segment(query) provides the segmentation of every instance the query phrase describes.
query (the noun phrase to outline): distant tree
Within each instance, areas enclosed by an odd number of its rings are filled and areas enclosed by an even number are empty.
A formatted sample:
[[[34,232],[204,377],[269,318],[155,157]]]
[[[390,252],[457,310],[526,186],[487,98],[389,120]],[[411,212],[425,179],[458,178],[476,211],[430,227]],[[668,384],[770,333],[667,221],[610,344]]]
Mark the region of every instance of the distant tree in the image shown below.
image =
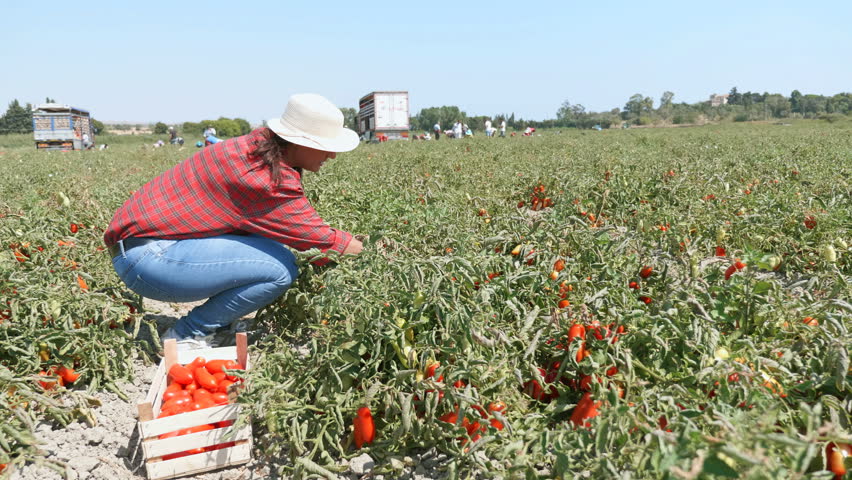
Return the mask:
[[[46,97],[45,102],[46,103],[58,103],[54,100],[56,99],[51,99],[50,97]]]
[[[801,108],[801,112],[806,116],[810,118],[816,117],[826,112],[826,108],[827,100],[824,96],[812,94],[807,94],[802,97],[800,102]]]
[[[444,130],[451,128],[454,123],[458,121],[469,123],[466,113],[462,111],[456,106],[443,106],[439,107],[431,107],[422,109],[416,117],[416,124],[412,124],[418,129],[431,132],[435,123],[439,123]],[[468,124],[472,128],[475,126]]]
[[[91,119],[92,125],[96,134],[104,134],[107,130],[106,125],[101,122],[93,118]]]
[[[0,134],[17,133],[29,133],[33,131],[32,120],[32,106],[28,103],[25,107],[20,105],[17,99],[11,101],[5,114],[0,119]]]
[[[250,133],[252,130],[251,124],[247,120],[240,118],[235,118],[234,120],[239,126],[240,135],[244,135]]]
[[[742,95],[737,91],[737,87],[735,86],[730,90],[728,100],[728,104],[735,105],[740,105],[742,102]]]
[[[625,105],[622,115],[625,120],[630,119],[637,121],[642,117],[652,112],[653,100],[651,97],[644,97],[638,93],[631,96]]]
[[[241,135],[241,129],[239,124],[233,120],[225,117],[221,117],[217,120],[210,123],[215,128],[217,137],[233,137]]]
[[[165,123],[161,122],[157,122],[154,126],[153,131],[154,134],[164,134],[168,133],[168,127]]]
[[[189,122],[185,122],[182,127],[182,132],[185,136],[194,135],[201,135],[208,126],[213,127],[216,131],[216,136],[223,138],[239,136],[251,132],[251,126],[245,119],[232,119],[224,117],[214,120],[203,120],[199,123]]]
[[[828,99],[826,103],[826,110],[830,113],[842,113],[848,115],[852,114],[852,93],[840,93]]]
[[[182,134],[186,136],[193,135],[201,135],[205,127],[202,123],[190,122],[183,122],[181,129]]]
[[[741,102],[747,112],[749,112],[751,108],[752,105],[754,104],[753,97],[750,92],[741,95]]]
[[[791,111],[795,113],[802,113],[802,104],[801,106],[802,94],[797,90],[793,90],[790,95]]]
[[[784,118],[789,117],[791,110],[791,103],[787,98],[779,94],[766,94],[765,105],[766,113],[775,118]]]
[[[672,103],[673,98],[675,94],[673,92],[669,91],[665,91],[662,95],[660,101],[660,108],[670,107]]]
[[[665,91],[662,95],[660,100],[660,104],[658,109],[658,113],[663,120],[668,120],[671,118],[672,104],[674,93],[670,91]]]
[[[512,112],[507,121],[507,127],[514,129],[516,129],[517,128],[517,124],[515,120],[515,116],[514,112]]]
[[[557,112],[557,121],[560,126],[579,128],[588,128],[592,125],[587,125],[588,115],[584,106],[580,104],[572,104],[566,100],[562,105]]]
[[[486,120],[490,120],[490,117],[481,115],[479,116],[468,116],[464,122],[468,125],[471,130],[475,132],[478,131],[484,131],[485,125],[484,125]]]
[[[355,108],[342,108],[340,109],[344,116],[344,126],[350,129],[357,130],[357,118],[358,120],[357,111]]]

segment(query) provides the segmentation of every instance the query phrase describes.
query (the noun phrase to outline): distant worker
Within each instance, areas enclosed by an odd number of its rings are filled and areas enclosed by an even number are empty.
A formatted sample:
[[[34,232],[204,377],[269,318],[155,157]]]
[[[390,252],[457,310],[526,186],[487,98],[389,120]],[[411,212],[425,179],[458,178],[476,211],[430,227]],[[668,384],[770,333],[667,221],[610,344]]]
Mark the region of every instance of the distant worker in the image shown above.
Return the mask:
[[[500,137],[505,137],[506,131],[506,123],[505,119],[502,119],[500,125]]]
[[[453,139],[454,138],[458,139],[463,137],[463,133],[462,124],[459,120],[453,126],[452,131],[453,135]]]
[[[217,133],[215,129],[211,126],[207,125],[202,135],[205,139],[209,136],[213,136],[215,137]]]
[[[169,128],[170,140],[170,144],[175,145],[181,145],[181,147],[184,143],[184,139],[176,134],[176,130],[174,126],[170,126]]]
[[[490,119],[485,120],[485,129],[486,137],[491,137],[493,136],[494,130],[492,127],[492,123]]]
[[[435,140],[438,140],[440,137],[441,127],[439,123],[437,121],[433,127],[434,135]]]
[[[82,145],[84,150],[92,149],[93,145],[93,144],[90,139],[89,135],[85,132],[82,136]]]

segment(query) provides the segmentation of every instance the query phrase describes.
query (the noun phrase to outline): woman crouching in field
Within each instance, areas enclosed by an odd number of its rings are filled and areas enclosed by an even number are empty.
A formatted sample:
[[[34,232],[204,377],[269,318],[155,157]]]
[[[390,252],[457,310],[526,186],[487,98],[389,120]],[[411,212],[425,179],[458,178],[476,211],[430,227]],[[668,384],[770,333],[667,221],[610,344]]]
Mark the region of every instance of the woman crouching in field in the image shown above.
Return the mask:
[[[359,143],[357,133],[343,127],[343,113],[325,98],[310,93],[291,96],[281,118],[270,120],[268,126],[205,148],[154,179],[135,192],[115,214],[104,236],[116,272],[129,289],[144,297],[169,302],[208,300],[181,318],[162,337],[176,339],[180,350],[209,347],[215,330],[271,303],[286,291],[298,275],[295,257],[287,247],[302,250],[317,248],[324,252],[332,250],[344,254],[359,254],[363,244],[349,233],[328,227],[305,198],[301,183],[302,169],[317,172],[327,159],[335,159],[336,153],[353,150]]]

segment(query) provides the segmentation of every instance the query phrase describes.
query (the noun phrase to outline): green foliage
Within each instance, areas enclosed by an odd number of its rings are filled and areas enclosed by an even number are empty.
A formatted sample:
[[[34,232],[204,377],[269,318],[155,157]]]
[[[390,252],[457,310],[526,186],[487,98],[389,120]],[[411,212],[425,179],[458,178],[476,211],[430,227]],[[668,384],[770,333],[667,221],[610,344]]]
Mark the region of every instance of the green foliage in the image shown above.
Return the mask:
[[[767,95],[764,101],[765,104],[768,109],[770,115],[774,118],[786,118],[790,116],[791,110],[791,103],[785,96],[778,94],[773,94],[771,95]]]
[[[309,264],[301,252],[299,280],[281,299],[256,314],[259,341],[253,345],[249,389],[239,398],[251,415],[256,453],[263,455],[280,477],[305,478],[358,454],[352,445],[351,420],[358,406],[369,406],[376,420],[377,440],[366,449],[386,478],[401,478],[400,459],[423,452],[452,478],[828,478],[821,455],[827,441],[851,442],[852,381],[848,351],[852,341],[849,178],[852,173],[844,157],[852,148],[851,122],[799,121],[784,127],[769,124],[725,125],[702,128],[543,132],[541,136],[440,142],[402,142],[362,146],[303,179],[312,204],[331,226],[367,235],[364,253],[321,268]],[[0,412],[17,437],[0,445],[0,453],[20,461],[49,461],[33,438],[33,425],[45,420],[59,426],[87,415],[87,393],[113,388],[131,375],[134,357],[151,352],[139,329],[157,329],[123,304],[134,301],[101,250],[103,231],[128,194],[196,151],[184,148],[138,148],[156,136],[103,136],[110,150],[54,154],[34,150],[29,134],[0,136],[0,218]],[[505,401],[504,429],[485,424],[479,441],[439,417],[458,409],[462,418],[480,421],[474,406]],[[80,383],[46,394],[35,380],[38,372],[60,362],[79,362]],[[569,421],[582,395],[580,375],[591,375],[588,390],[601,407],[587,428]],[[558,340],[574,322],[589,326],[585,341],[591,356],[575,360],[579,341],[565,345]],[[593,335],[592,322],[625,326],[617,341]],[[535,380],[554,396],[543,402],[532,398],[524,385]],[[531,192],[538,188],[554,203],[544,210],[530,208]],[[433,378],[424,378],[423,369],[432,359],[442,362]],[[748,267],[724,278],[737,257]],[[729,109],[716,110],[733,116],[747,111],[742,104]],[[684,114],[703,115],[705,111],[672,104]],[[555,281],[550,276],[557,259],[565,262]],[[646,264],[654,267],[647,279],[638,274]],[[805,315],[818,319],[818,326],[801,322]],[[569,307],[556,308],[564,293]],[[72,233],[69,222],[87,226]]]
[[[578,123],[583,121],[586,116],[588,115],[584,106],[579,104],[572,105],[567,99],[562,105],[557,112],[557,120],[563,125],[569,127],[576,127]]]
[[[25,107],[20,105],[16,98],[9,105],[7,110],[3,116],[0,116],[0,134],[21,133],[28,133],[33,131],[32,118],[32,106],[28,103]]]
[[[204,124],[193,122],[184,122],[181,127],[182,134],[188,137],[191,136],[201,136],[205,128]]]
[[[595,113],[586,111],[585,107],[579,104],[572,105],[567,99],[557,112],[557,119],[551,123],[547,122],[529,122],[530,125],[537,128],[560,127],[564,127],[586,129],[599,125],[603,128],[610,128],[611,125],[619,121],[618,114],[611,112]]]
[[[101,122],[93,118],[92,117],[91,122],[96,134],[101,135],[105,134],[108,131],[105,125]]]
[[[252,130],[251,126],[247,120],[240,118],[229,119],[225,117],[221,117],[217,120],[204,120],[200,122],[184,122],[181,127],[182,134],[186,137],[201,136],[203,132],[208,126],[212,126],[216,130],[217,138],[228,138],[243,135],[248,133]]]
[[[469,123],[467,115],[456,106],[442,106],[440,107],[431,107],[422,109],[414,119],[417,129],[431,132],[435,124],[439,123],[444,131],[451,128],[453,124],[459,121],[467,123],[473,128],[475,126]]]
[[[240,126],[236,121],[221,116],[217,121],[209,122],[216,130],[217,134],[216,136],[220,138],[226,138],[238,136],[242,134]]]
[[[159,122],[158,122],[154,125],[153,129],[153,133],[156,134],[164,134],[168,133],[168,127],[165,123]]]
[[[251,132],[252,128],[250,124],[247,120],[240,118],[234,118],[233,121],[237,124],[239,135],[243,135]]]
[[[841,121],[847,118],[846,116],[836,113],[831,113],[827,114],[819,115],[819,119],[822,120],[826,121],[830,123],[833,123]]]
[[[237,137],[251,132],[251,126],[248,121],[241,118],[233,118],[219,117],[219,120],[203,120],[199,123],[188,122],[184,122],[182,129],[183,134],[188,136],[193,135],[201,135],[208,126],[212,127],[216,129],[216,137],[223,138]]]
[[[695,123],[696,119],[698,118],[698,114],[696,112],[692,112],[678,111],[672,118],[672,122],[676,125],[680,125],[684,124]]]
[[[344,116],[344,127],[357,131],[357,112],[356,108],[350,108],[346,107],[340,109]]]
[[[461,478],[665,478],[679,476],[761,478],[818,477],[820,449],[830,437],[849,438],[852,377],[847,373],[852,309],[848,304],[849,250],[831,264],[816,253],[822,243],[848,237],[852,206],[846,201],[848,169],[836,165],[837,156],[852,147],[848,127],[807,122],[789,128],[767,125],[625,131],[577,132],[496,142],[478,137],[461,142],[418,142],[363,146],[322,174],[307,176],[305,188],[328,223],[349,231],[371,233],[361,256],[341,259],[334,268],[313,268],[302,259],[298,284],[256,317],[268,329],[244,403],[252,409],[258,450],[272,458],[289,454],[293,466],[286,473],[298,478],[305,458],[330,469],[341,456],[352,456],[351,421],[358,406],[371,407],[378,435],[368,454],[384,467],[412,452],[438,448]],[[498,400],[508,403],[506,430],[482,430],[483,441],[472,444],[464,431],[437,419],[457,408],[472,421],[479,417],[472,406]],[[625,325],[627,332],[615,343],[585,335],[591,357],[576,363],[574,353],[553,346],[573,322]],[[575,428],[569,419],[583,393],[571,385],[583,374],[595,375],[590,388],[603,407],[589,428]],[[519,206],[540,183],[556,204],[541,211]],[[550,382],[556,397],[544,403],[529,397],[523,385],[535,379]],[[573,286],[568,309],[556,309],[562,280]],[[726,281],[723,274],[736,256],[749,266]],[[567,260],[556,281],[548,277],[556,258]],[[442,364],[433,378],[424,378],[423,369],[434,359]],[[653,265],[657,273],[644,280],[637,275],[643,265]],[[801,223],[805,215],[814,215],[819,225],[811,231]],[[820,317],[818,329],[800,322],[805,315]],[[777,272],[765,258],[776,255],[784,261]],[[620,370],[612,379],[600,373],[613,364]],[[714,256],[719,241],[729,251],[726,258]],[[601,225],[582,213],[604,214]],[[652,304],[639,303],[638,295],[652,296]],[[639,293],[627,288],[630,281],[641,283]],[[520,255],[508,254],[518,244]]]
[[[622,112],[622,118],[626,120],[630,120],[635,123],[639,123],[640,117],[650,115],[652,111],[653,103],[653,99],[649,97],[645,97],[641,94],[637,93],[632,96],[625,105]]]

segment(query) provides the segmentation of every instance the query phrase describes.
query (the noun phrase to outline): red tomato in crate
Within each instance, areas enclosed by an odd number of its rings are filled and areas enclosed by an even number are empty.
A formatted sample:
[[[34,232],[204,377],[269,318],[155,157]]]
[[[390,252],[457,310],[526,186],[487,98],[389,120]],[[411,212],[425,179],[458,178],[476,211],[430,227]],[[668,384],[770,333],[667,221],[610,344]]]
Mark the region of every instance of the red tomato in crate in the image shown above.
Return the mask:
[[[188,368],[178,364],[173,364],[170,368],[168,373],[170,378],[174,381],[180,384],[184,385],[188,385],[194,382],[193,372]]]

